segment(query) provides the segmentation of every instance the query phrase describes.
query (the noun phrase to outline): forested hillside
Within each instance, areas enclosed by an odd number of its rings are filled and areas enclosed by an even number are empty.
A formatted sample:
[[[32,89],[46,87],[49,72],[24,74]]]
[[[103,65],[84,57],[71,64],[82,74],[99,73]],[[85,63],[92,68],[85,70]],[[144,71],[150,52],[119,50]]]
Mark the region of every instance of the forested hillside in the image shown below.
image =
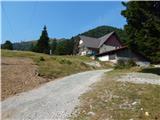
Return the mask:
[[[84,35],[97,38],[102,36],[113,31],[115,31],[122,41],[123,42],[125,43],[127,40],[127,36],[123,30],[122,29],[114,28],[116,27],[106,26],[101,26],[97,27],[93,29],[87,31],[83,33],[81,33],[75,36],[70,39],[57,39],[53,38],[55,39],[50,38],[50,41],[51,49],[55,49],[52,51],[55,51],[54,54],[70,54],[72,53],[76,54],[78,51],[77,46],[78,48],[79,35]],[[14,50],[18,50],[31,51],[33,46],[37,41],[37,40],[33,41],[23,42],[17,43],[13,43],[13,48]],[[65,48],[69,46],[70,46],[71,46],[70,48],[72,49]],[[74,50],[72,46],[72,45],[74,44]],[[57,44],[54,44],[56,40]],[[68,40],[71,40],[70,43]],[[64,42],[67,40],[68,42]],[[56,49],[55,47],[57,47],[57,51]],[[65,50],[67,50],[66,53],[65,52]],[[63,46],[64,45],[66,46]]]
[[[34,42],[36,41],[29,41],[25,42],[13,43],[13,49],[16,50],[29,51],[30,51],[32,44],[36,43]]]
[[[82,33],[82,35],[84,35],[97,38],[101,37],[107,34],[108,33],[115,31],[120,38],[120,39],[122,42],[126,42],[127,40],[127,36],[123,30],[121,29],[109,26],[101,26],[97,27],[86,32]]]

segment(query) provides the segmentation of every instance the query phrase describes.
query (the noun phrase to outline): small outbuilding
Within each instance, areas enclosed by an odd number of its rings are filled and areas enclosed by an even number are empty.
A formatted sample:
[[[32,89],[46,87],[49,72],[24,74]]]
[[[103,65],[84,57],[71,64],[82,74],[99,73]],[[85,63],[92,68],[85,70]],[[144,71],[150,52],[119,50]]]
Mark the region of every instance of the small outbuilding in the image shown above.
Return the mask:
[[[136,64],[140,66],[148,66],[150,63],[148,59],[146,57],[139,53],[130,49],[126,46],[123,47],[109,51],[105,52],[95,55],[95,57],[101,61],[109,61],[115,63],[117,63],[118,60],[124,60],[128,61],[126,60],[131,60],[135,61]]]

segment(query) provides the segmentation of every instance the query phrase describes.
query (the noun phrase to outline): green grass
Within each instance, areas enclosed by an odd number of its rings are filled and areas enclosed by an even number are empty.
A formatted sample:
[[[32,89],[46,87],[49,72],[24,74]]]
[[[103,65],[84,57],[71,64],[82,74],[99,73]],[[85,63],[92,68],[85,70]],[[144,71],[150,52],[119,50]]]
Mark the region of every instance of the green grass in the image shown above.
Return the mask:
[[[91,70],[96,69],[101,69],[99,68],[95,68],[91,66],[86,65],[85,62],[94,61],[90,58],[85,56],[72,56],[68,55],[62,56],[56,56],[52,55],[52,56],[44,54],[31,52],[23,51],[15,51],[5,50],[1,50],[1,53],[2,57],[21,57],[30,58],[34,61],[37,66],[38,64],[38,70],[39,76],[41,76],[49,78],[57,78],[61,77],[75,73],[77,73],[83,71]],[[103,68],[106,66],[102,65],[105,66],[101,68]]]
[[[81,104],[74,110],[76,111],[71,118],[71,119],[78,120],[103,120],[108,118],[110,120],[131,120],[129,119],[138,120],[160,120],[160,86],[156,85],[146,84],[141,84],[125,83],[117,81],[115,80],[117,79],[122,75],[129,72],[133,72],[134,70],[132,69],[130,70],[115,70],[106,74],[106,75],[101,81],[97,83],[92,86],[93,89],[82,95],[80,98]],[[88,115],[87,113],[91,111],[95,113],[95,115]],[[145,112],[149,112],[149,116],[145,116]],[[135,101],[136,105],[132,105]]]

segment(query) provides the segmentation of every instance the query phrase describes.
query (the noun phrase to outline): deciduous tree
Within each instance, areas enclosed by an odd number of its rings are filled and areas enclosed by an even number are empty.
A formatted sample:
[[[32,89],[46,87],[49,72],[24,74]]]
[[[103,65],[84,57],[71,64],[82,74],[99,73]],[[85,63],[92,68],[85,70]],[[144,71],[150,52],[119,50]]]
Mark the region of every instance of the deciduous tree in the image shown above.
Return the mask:
[[[11,42],[8,40],[0,47],[3,49],[13,50],[13,46]]]

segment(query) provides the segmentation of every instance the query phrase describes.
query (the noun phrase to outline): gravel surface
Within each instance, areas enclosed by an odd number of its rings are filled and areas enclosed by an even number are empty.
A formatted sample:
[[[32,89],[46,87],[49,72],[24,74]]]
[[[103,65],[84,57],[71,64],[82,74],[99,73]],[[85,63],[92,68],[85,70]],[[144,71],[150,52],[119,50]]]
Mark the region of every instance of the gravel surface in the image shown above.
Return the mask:
[[[149,84],[153,84],[160,85],[160,76],[155,74],[147,73],[128,73],[128,74],[123,76],[119,79],[117,80],[120,81],[125,81],[134,83],[138,83],[142,84],[146,83]]]
[[[2,102],[2,119],[27,120],[42,120],[46,119],[59,120],[66,120],[70,115],[74,109],[75,106],[79,104],[79,102],[78,97],[82,94],[88,90],[90,85],[100,79],[104,72],[110,71],[112,69],[107,69],[109,70],[101,70],[89,71],[81,73],[80,73],[59,79],[49,82],[38,88],[27,92],[21,93],[15,96],[11,97],[7,99]]]

